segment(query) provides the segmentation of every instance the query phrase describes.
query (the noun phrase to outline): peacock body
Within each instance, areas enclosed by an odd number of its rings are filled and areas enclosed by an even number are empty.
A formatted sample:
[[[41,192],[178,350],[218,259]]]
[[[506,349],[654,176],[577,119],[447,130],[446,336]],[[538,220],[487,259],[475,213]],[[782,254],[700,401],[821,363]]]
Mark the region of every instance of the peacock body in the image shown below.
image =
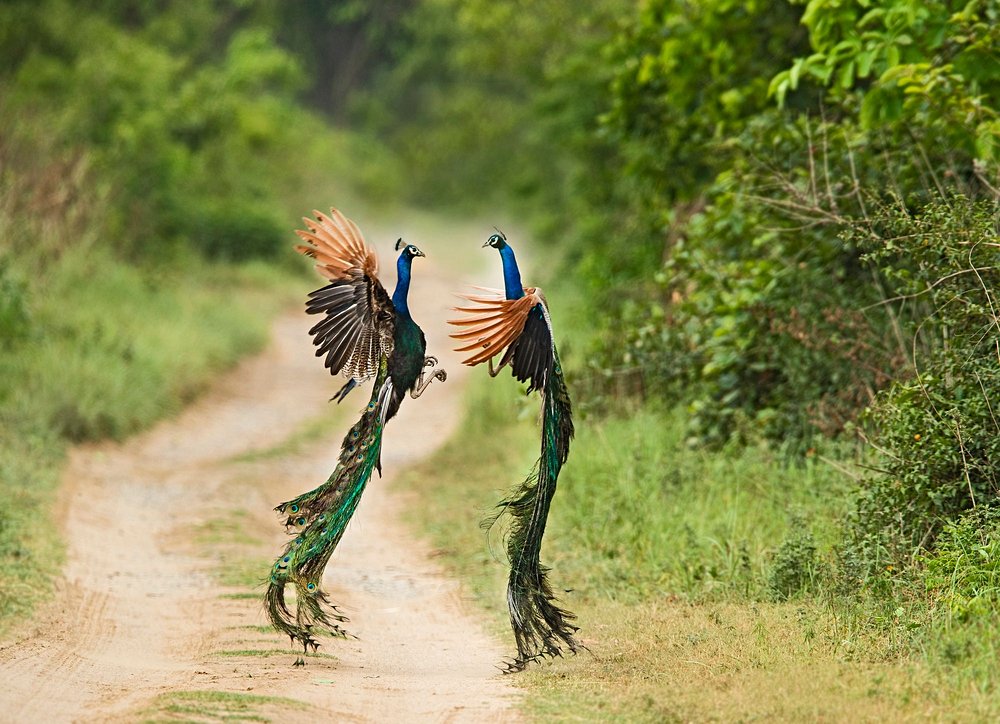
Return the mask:
[[[293,537],[273,564],[265,596],[265,608],[273,626],[307,649],[319,647],[315,634],[347,635],[340,624],[347,621],[322,589],[322,576],[353,515],[374,469],[381,471],[381,446],[384,427],[397,412],[406,393],[417,398],[433,379],[446,380],[444,370],[427,370],[436,364],[434,357],[425,357],[426,341],[421,328],[413,321],[407,304],[413,258],[425,255],[413,245],[405,245],[397,260],[397,284],[391,299],[378,279],[378,262],[374,250],[367,245],[356,225],[333,208],[329,216],[315,211],[316,220],[304,219],[309,230],[295,232],[308,243],[295,248],[317,260],[317,268],[331,283],[309,294],[307,313],[324,315],[310,330],[317,353],[333,374],[342,373],[350,379],[335,397],[340,402],[356,385],[375,378],[371,396],[359,419],[344,436],[335,470],[322,485],[274,508],[285,518],[286,529]],[[294,615],[284,597],[288,585],[294,586],[296,598]]]
[[[553,337],[550,317],[544,297],[538,288],[523,287],[514,252],[502,234],[494,234],[486,244],[499,250],[504,272],[504,293],[493,296],[464,296],[476,306],[456,308],[470,316],[449,322],[464,329],[451,335],[465,343],[457,351],[473,353],[463,362],[472,366],[488,362],[491,376],[495,376],[509,364],[513,377],[528,384],[528,393],[539,391],[542,399],[540,456],[530,474],[498,506],[499,513],[485,522],[489,527],[503,514],[511,515],[511,525],[507,540],[507,553],[510,565],[507,594],[511,625],[518,651],[516,657],[507,664],[507,671],[520,671],[533,661],[562,655],[564,648],[574,653],[583,646],[575,637],[574,614],[558,606],[548,576],[549,571],[540,561],[542,541],[560,470],[567,460],[573,428],[571,403]],[[502,352],[501,363],[494,369],[493,358]]]

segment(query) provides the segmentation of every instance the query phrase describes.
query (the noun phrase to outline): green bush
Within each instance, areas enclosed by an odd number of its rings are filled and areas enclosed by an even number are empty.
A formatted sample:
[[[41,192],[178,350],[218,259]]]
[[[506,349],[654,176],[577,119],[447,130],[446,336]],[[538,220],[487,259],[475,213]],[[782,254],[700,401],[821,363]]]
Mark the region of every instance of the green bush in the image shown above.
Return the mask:
[[[815,592],[822,572],[822,568],[815,539],[804,518],[800,515],[791,517],[789,532],[774,554],[767,579],[767,590],[773,600],[786,600],[805,591]]]
[[[275,215],[260,208],[235,199],[193,211],[183,221],[183,235],[198,249],[209,258],[239,261],[255,258],[275,258],[288,243],[287,229]]]
[[[7,119],[33,119],[32,123],[9,122],[14,132],[29,136],[32,132],[59,139],[48,152],[55,157],[86,153],[92,172],[88,180],[109,203],[104,220],[105,241],[135,259],[176,255],[185,243],[215,256],[237,259],[272,255],[283,245],[274,216],[283,200],[276,182],[289,171],[288,148],[306,144],[305,129],[316,125],[294,98],[306,81],[296,58],[276,45],[265,27],[249,27],[222,34],[223,52],[199,57],[200,48],[178,44],[157,31],[186,18],[182,9],[161,10],[160,21],[137,31],[123,27],[99,11],[52,0],[37,8],[30,23],[37,36],[29,53],[17,54],[15,62],[0,78],[6,80]],[[205,22],[222,22],[214,16]]]
[[[994,289],[1000,288],[1000,270],[995,263],[997,213],[993,204],[952,196],[912,213],[898,206],[879,209],[871,226],[855,231],[873,249],[868,258],[888,268],[899,293],[890,303],[898,306],[897,320],[903,337],[911,343],[910,373],[879,394],[865,415],[866,436],[878,458],[874,466],[880,472],[867,476],[853,521],[853,544],[863,549],[870,568],[909,562],[916,553],[932,545],[943,526],[969,509],[993,500],[1000,491],[996,472],[1000,459],[1000,427],[996,413],[1000,396],[1000,373],[996,358],[1000,335]]]

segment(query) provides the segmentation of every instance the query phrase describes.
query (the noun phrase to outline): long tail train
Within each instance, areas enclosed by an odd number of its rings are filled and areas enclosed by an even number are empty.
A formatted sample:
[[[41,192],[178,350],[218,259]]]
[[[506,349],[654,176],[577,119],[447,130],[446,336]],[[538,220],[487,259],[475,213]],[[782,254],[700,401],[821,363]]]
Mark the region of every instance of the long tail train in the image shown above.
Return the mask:
[[[499,513],[483,522],[484,527],[490,527],[504,514],[511,515],[511,525],[507,540],[507,552],[511,567],[507,590],[510,619],[518,651],[517,656],[505,665],[508,672],[521,671],[534,661],[561,656],[565,645],[573,654],[584,647],[574,635],[578,628],[570,622],[576,618],[574,614],[558,606],[547,574],[549,569],[540,563],[541,547],[550,506],[555,493],[559,473],[568,456],[570,440],[574,430],[571,415],[571,403],[556,355],[551,375],[547,376],[543,391],[543,419],[540,457],[531,473],[507,498],[498,504]]]
[[[379,464],[384,418],[384,406],[389,402],[376,385],[371,400],[358,421],[344,437],[337,467],[322,485],[276,507],[278,513],[287,515],[286,530],[294,536],[273,565],[265,597],[265,608],[273,626],[301,644],[305,652],[312,645],[314,652],[319,644],[314,634],[323,633],[345,638],[348,633],[339,625],[348,620],[331,602],[321,586],[323,572],[355,511],[372,472]],[[296,589],[296,610],[293,616],[285,598],[286,586],[291,583]]]

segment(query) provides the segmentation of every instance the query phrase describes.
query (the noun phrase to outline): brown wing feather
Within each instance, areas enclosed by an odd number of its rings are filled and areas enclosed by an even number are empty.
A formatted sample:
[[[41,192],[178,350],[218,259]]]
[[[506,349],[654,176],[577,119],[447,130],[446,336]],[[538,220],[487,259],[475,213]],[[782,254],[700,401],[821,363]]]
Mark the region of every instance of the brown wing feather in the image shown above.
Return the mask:
[[[523,330],[529,313],[534,306],[543,300],[536,288],[527,288],[525,296],[515,300],[509,300],[502,297],[488,297],[468,295],[460,295],[465,299],[480,306],[470,307],[459,307],[454,309],[471,314],[466,319],[448,320],[450,324],[457,326],[477,325],[472,329],[450,334],[451,337],[465,342],[472,339],[471,344],[466,344],[455,349],[463,352],[477,350],[474,354],[463,360],[464,364],[472,366],[482,363],[498,354],[517,339]]]
[[[382,357],[391,354],[392,303],[377,277],[378,263],[376,252],[366,242],[357,225],[336,209],[331,209],[329,216],[314,210],[315,219],[304,218],[308,230],[296,230],[296,234],[307,243],[294,247],[300,252],[316,260],[318,271],[332,283],[311,293],[306,312],[323,316],[310,330],[317,356],[325,357],[325,366],[334,374],[340,373],[362,382],[376,374]]]
[[[314,210],[315,220],[304,217],[303,220],[310,231],[296,230],[296,234],[308,243],[294,247],[299,252],[316,259],[318,269],[322,275],[334,281],[347,278],[351,269],[361,270],[368,276],[377,279],[378,271],[378,262],[376,252],[365,241],[357,225],[336,209],[332,209],[329,216]]]

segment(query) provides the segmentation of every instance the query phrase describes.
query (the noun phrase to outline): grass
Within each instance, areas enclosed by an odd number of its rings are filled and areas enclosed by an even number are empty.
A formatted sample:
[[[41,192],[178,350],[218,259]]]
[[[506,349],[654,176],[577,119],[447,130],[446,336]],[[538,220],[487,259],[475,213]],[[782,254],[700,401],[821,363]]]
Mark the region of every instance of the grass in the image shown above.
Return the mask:
[[[272,564],[272,560],[250,552],[255,549],[259,539],[250,531],[250,513],[242,509],[232,509],[219,516],[206,520],[193,528],[192,537],[206,557],[211,559],[214,576],[222,586],[233,589],[247,589],[243,591],[230,591],[223,595],[232,598],[241,598],[245,593],[247,597],[260,598],[262,585]]]
[[[225,649],[212,652],[214,656],[225,657],[243,657],[264,658],[277,657],[286,658],[290,655],[288,649]],[[331,654],[315,652],[306,652],[301,654],[306,658],[318,658],[335,660],[338,658]]]
[[[219,691],[193,691],[171,691],[158,697],[142,715],[143,720],[149,722],[175,721],[218,722],[252,721],[259,722],[281,721],[287,719],[290,710],[305,716],[312,708],[301,702],[282,697],[264,696],[243,693]]]
[[[24,616],[51,591],[51,579],[62,561],[62,543],[56,535],[53,508],[66,448],[70,443],[125,437],[178,410],[222,371],[266,343],[269,318],[296,299],[300,284],[294,273],[257,263],[239,265],[179,264],[152,272],[119,261],[96,246],[82,245],[66,249],[56,262],[33,266],[28,258],[13,259],[7,275],[27,280],[21,283],[29,323],[23,336],[0,344],[0,628]]]
[[[518,683],[529,689],[527,716],[540,721],[867,720],[985,720],[998,710],[995,664],[996,616],[944,627],[927,618],[926,596],[903,606],[835,598],[823,580],[828,574],[851,487],[835,469],[814,460],[790,468],[763,448],[698,451],[685,445],[683,413],[646,407],[611,416],[578,416],[577,435],[550,516],[542,558],[551,568],[550,578],[566,606],[576,614],[590,652],[519,674]],[[438,453],[400,478],[399,484],[418,493],[424,505],[413,507],[410,520],[430,536],[444,563],[469,586],[510,652],[514,644],[506,622],[505,573],[496,531],[490,544],[478,524],[507,487],[526,473],[537,453],[537,399],[525,399],[509,379],[490,380],[481,374],[472,381],[463,427]],[[776,572],[797,569],[809,569],[783,600],[775,591]],[[813,543],[808,561],[789,555],[806,536]]]

